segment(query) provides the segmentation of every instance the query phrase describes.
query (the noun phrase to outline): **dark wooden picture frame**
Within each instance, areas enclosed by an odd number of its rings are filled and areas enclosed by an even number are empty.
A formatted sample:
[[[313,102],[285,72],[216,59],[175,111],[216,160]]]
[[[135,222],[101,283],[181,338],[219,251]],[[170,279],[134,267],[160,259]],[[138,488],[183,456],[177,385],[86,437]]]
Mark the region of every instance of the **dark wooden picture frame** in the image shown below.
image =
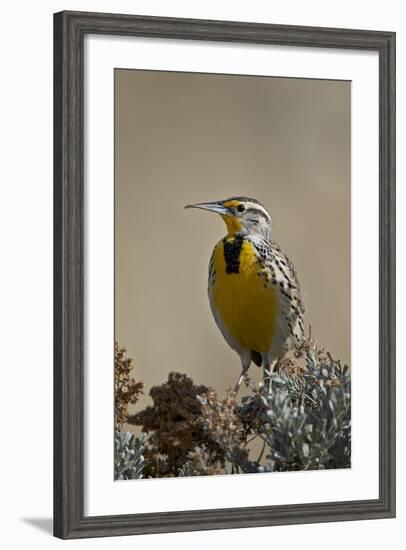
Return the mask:
[[[390,32],[288,26],[232,22],[73,12],[61,12],[54,15],[54,535],[61,538],[71,538],[262,526],[395,517],[395,34]],[[380,174],[379,191],[380,216],[379,221],[379,323],[380,331],[379,354],[379,499],[370,500],[172,512],[88,517],[83,512],[84,477],[83,470],[83,412],[84,408],[83,387],[83,243],[84,227],[83,204],[83,42],[85,34],[98,34],[300,46],[374,51],[379,53]]]

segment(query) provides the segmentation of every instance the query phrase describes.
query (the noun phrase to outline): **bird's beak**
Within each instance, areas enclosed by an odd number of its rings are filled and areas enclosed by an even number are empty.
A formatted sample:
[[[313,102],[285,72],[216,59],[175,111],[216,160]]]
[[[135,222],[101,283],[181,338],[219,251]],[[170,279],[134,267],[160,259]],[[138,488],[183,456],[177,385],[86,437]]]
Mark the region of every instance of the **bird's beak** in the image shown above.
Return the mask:
[[[216,202],[201,203],[186,205],[185,208],[196,208],[206,210],[217,213],[223,215],[225,215],[230,214],[230,210],[222,204],[223,203],[218,201]]]

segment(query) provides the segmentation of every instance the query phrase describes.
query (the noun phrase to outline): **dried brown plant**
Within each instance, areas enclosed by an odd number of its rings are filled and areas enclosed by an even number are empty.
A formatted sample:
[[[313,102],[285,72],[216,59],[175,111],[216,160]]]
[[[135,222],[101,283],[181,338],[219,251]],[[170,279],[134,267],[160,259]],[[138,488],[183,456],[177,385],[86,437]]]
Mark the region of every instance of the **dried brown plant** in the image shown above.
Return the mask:
[[[115,362],[114,366],[115,398],[115,430],[122,430],[123,424],[127,422],[128,418],[128,406],[137,402],[144,389],[144,384],[135,380],[131,375],[134,369],[133,360],[125,355],[127,351],[125,347],[120,347],[117,341],[115,343]]]
[[[182,469],[181,475],[186,476],[194,476],[215,475],[227,473],[223,462],[219,461],[213,462],[207,450],[197,445],[193,450],[188,453],[186,461]]]
[[[235,392],[228,390],[223,399],[219,398],[214,389],[210,388],[201,398],[202,404],[202,413],[204,420],[204,426],[206,431],[222,450],[226,459],[233,467],[232,471],[241,471],[248,472],[252,471],[253,465],[248,459],[249,452],[246,447],[248,433],[243,421],[239,415],[236,396]]]
[[[182,475],[192,455],[188,454],[195,452],[198,447],[204,450],[206,458],[206,466],[207,472],[217,464],[224,465],[224,455],[221,449],[217,444],[206,432],[203,425],[202,408],[198,396],[207,392],[207,387],[203,385],[195,385],[191,379],[184,374],[171,372],[166,383],[151,388],[150,395],[154,404],[129,417],[128,422],[142,427],[142,431],[148,435],[145,445],[145,455],[149,464],[145,473],[146,477],[169,477]]]

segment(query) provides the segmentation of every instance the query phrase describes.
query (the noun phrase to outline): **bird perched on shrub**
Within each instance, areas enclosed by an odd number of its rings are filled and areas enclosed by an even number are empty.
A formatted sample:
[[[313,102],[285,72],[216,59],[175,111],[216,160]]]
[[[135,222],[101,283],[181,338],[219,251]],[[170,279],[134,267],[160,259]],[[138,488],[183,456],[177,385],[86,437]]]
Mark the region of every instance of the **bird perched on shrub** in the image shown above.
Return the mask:
[[[259,366],[263,365],[264,383],[269,392],[272,373],[279,358],[301,340],[304,332],[303,321],[304,310],[300,294],[300,288],[294,266],[274,239],[271,217],[263,205],[254,199],[246,197],[233,197],[225,200],[189,205],[185,208],[198,208],[220,214],[227,227],[227,235],[215,245],[209,265],[208,291],[211,309],[215,320],[226,341],[240,356],[242,369],[235,388],[236,393],[252,361]]]

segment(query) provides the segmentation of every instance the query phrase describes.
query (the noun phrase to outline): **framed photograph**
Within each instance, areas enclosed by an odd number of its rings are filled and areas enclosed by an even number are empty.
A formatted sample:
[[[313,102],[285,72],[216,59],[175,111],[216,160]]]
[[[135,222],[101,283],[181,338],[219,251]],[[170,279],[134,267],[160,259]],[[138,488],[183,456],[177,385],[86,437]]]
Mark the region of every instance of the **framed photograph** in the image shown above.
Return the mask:
[[[395,516],[395,33],[388,32],[73,12],[60,12],[54,17],[54,183],[55,211],[54,284],[54,536],[73,538],[382,518]]]

